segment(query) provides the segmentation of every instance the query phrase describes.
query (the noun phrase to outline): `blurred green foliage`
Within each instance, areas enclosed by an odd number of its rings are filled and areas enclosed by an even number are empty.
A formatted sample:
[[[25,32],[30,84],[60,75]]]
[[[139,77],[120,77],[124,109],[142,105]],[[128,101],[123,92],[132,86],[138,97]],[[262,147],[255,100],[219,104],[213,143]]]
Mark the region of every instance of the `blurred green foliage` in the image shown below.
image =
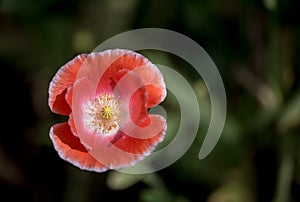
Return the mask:
[[[32,0],[0,0],[0,64],[2,72],[1,80],[4,126],[0,141],[0,173],[1,201],[21,200],[26,201],[112,201],[116,200],[150,202],[163,201],[190,202],[194,201],[221,202],[237,202],[270,201],[277,202],[300,201],[300,138],[299,134],[300,112],[300,40],[299,1],[293,0],[210,0],[188,0],[184,1],[166,0],[104,0],[100,1],[88,0],[63,1],[53,0],[38,1]],[[124,31],[146,27],[152,27],[170,29],[186,35],[200,44],[210,55],[219,69],[226,89],[228,108],[226,123],[222,136],[215,149],[207,158],[200,161],[197,157],[210,120],[210,101],[205,85],[202,80],[195,76],[189,64],[167,53],[144,52],[155,63],[170,66],[183,75],[189,80],[197,95],[201,112],[201,119],[199,132],[192,146],[183,157],[169,167],[155,173],[142,175],[128,175],[112,171],[104,173],[89,173],[78,169],[60,159],[54,150],[48,135],[50,125],[67,119],[50,112],[47,103],[47,92],[49,83],[58,68],[78,54],[91,51],[104,40]],[[175,97],[170,94],[162,105],[166,109],[168,117],[168,130],[166,139],[158,148],[162,148],[170,142],[176,133],[180,119],[180,115]]]

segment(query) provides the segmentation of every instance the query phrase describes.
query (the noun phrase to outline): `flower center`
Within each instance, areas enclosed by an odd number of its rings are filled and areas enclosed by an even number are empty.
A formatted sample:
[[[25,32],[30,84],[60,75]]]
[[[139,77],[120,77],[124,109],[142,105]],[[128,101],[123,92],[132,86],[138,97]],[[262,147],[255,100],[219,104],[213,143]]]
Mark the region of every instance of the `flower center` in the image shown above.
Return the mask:
[[[90,101],[85,105],[84,110],[84,121],[85,125],[88,129],[93,130],[97,133],[101,135],[107,135],[113,132],[119,128],[120,122],[120,105],[119,100],[114,97],[113,95],[105,94],[101,94],[101,95],[95,98],[94,100]]]
[[[113,115],[113,111],[111,106],[104,106],[101,111],[102,115],[103,118],[108,119],[112,117]]]

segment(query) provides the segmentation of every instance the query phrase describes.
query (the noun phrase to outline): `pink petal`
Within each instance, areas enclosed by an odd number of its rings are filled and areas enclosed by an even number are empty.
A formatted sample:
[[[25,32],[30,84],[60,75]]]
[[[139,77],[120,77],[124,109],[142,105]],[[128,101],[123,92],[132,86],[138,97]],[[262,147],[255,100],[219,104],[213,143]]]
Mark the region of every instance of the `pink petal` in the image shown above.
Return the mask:
[[[133,72],[126,69],[122,69],[113,74],[113,79],[114,83],[116,83],[113,94],[117,97],[119,97],[121,102],[123,113],[122,111],[123,117],[123,124],[125,120],[132,121],[136,124],[141,120],[148,116],[148,112],[146,107],[147,101],[147,96],[144,85],[139,77]]]
[[[122,115],[121,130],[129,136],[134,138],[145,139],[151,138],[157,134],[163,127],[160,119],[156,116],[148,116],[148,112],[146,106],[146,101],[144,83],[142,83],[139,77],[135,73],[135,71],[131,71],[127,72],[127,73],[123,71],[121,72],[125,74],[118,80],[114,90],[115,95],[120,98],[121,102]],[[147,118],[152,121],[146,126],[140,128],[140,122]],[[115,74],[117,74],[122,71],[121,70]]]
[[[163,78],[163,76],[157,67],[153,64],[144,56],[129,50],[115,49],[102,52],[90,54],[90,60],[88,59],[90,66],[99,67],[94,70],[88,70],[82,71],[86,76],[87,72],[93,72],[89,74],[89,80],[93,80],[99,83],[98,90],[102,90],[100,88],[111,89],[116,85],[116,81],[114,80],[116,72],[121,70],[125,70],[134,71],[141,80],[146,86],[146,90],[148,95],[148,101],[147,108],[153,107],[161,102],[165,98],[166,94],[166,87]]]
[[[161,121],[162,121],[163,128],[159,129],[161,130],[151,138],[147,139],[139,139],[131,137],[127,135],[121,131],[112,140],[104,139],[98,142],[90,152],[93,157],[103,164],[111,169],[117,169],[133,165],[139,161],[145,158],[150,153],[154,150],[156,145],[163,140],[166,129],[166,122],[162,117]]]
[[[148,61],[146,64],[138,67],[133,70],[135,74],[139,75],[139,76],[146,87],[146,90],[148,95],[148,99],[147,108],[150,108],[158,104],[164,100],[166,96],[166,86],[164,82],[163,76],[159,69],[154,65]]]
[[[50,83],[48,93],[49,91],[49,95],[48,104],[51,110],[56,113],[64,115],[68,115],[71,111],[70,107],[66,101],[65,99],[65,95],[67,92],[67,88],[73,85],[74,82],[77,74],[86,57],[86,54],[83,54],[76,57],[72,60],[60,68]]]
[[[67,88],[67,91],[65,95],[65,100],[70,107],[72,106],[72,102],[73,90],[73,86],[71,86]]]
[[[120,149],[130,153],[139,154],[146,154],[150,153],[154,149],[157,144],[163,140],[165,132],[166,132],[166,123],[165,119],[161,116],[157,115],[150,115],[152,119],[152,120],[156,120],[157,124],[156,127],[148,127],[148,129],[143,131],[143,133],[140,133],[137,138],[136,138],[131,135],[127,135],[126,136],[124,132],[121,133],[125,136],[124,137],[115,142],[114,145]],[[150,125],[151,123],[150,119],[145,119],[144,121],[140,123],[140,125],[141,129],[146,127]],[[132,131],[132,133],[136,133],[136,131]],[[142,138],[144,137],[152,137],[150,138]]]
[[[72,115],[70,119],[70,124],[72,128],[72,130],[76,131],[78,136],[80,139],[82,144],[89,149],[93,147],[95,139],[98,136],[92,131],[90,131],[85,127],[84,122],[84,104],[89,102],[89,101],[95,97],[91,91],[90,87],[91,85],[88,79],[86,78],[82,78],[77,80],[74,84],[73,92],[72,111]]]
[[[113,87],[111,83],[112,82],[111,75],[108,73],[105,74],[105,72],[108,68],[119,56],[120,55],[112,54],[114,50],[107,50],[109,51],[98,52],[94,52],[88,55],[86,61],[82,66],[82,67],[78,73],[76,80],[77,79],[78,80],[83,78],[88,80],[89,82],[89,90],[91,94],[96,95],[102,93],[107,93],[112,92],[112,87]]]
[[[73,135],[67,123],[60,123],[53,126],[52,127],[50,131],[50,137],[60,157],[65,160],[82,169],[91,171],[102,172],[107,170],[107,167],[100,163],[94,158],[90,155],[86,149],[80,142],[79,138]]]
[[[68,123],[71,131],[73,135],[78,136],[77,133],[77,132],[74,121],[73,115],[72,112],[69,116],[69,118]]]

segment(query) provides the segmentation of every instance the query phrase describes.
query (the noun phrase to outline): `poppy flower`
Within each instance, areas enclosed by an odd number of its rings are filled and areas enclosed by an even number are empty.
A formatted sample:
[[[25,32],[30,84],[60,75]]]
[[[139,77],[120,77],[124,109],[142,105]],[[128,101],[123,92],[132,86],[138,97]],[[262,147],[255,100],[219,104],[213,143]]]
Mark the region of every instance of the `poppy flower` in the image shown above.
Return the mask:
[[[157,67],[142,55],[129,50],[119,49],[115,49],[79,55],[61,67],[51,81],[49,87],[49,95],[48,104],[53,113],[69,116],[68,122],[59,123],[51,127],[49,134],[55,148],[61,158],[82,169],[92,171],[101,172],[111,169],[117,169],[134,165],[152,152],[155,148],[157,144],[163,140],[166,130],[166,121],[162,116],[148,113],[148,109],[157,105],[165,99],[166,95],[166,88],[163,76]]]

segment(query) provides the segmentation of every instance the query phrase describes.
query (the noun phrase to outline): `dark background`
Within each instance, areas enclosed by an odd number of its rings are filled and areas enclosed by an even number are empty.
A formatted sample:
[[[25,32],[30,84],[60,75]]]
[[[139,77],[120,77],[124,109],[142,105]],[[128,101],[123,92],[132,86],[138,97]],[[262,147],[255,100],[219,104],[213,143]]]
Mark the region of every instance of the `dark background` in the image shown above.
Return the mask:
[[[299,133],[300,113],[300,59],[299,55],[300,41],[299,1],[285,0],[216,0],[204,1],[188,0],[184,1],[166,0],[106,0],[100,1],[84,0],[66,1],[50,0],[41,1],[31,0],[0,0],[0,48],[2,127],[0,138],[0,201],[96,201],[140,201],[144,202],[161,201],[194,202],[198,201],[217,202],[235,202],[272,201],[277,202],[300,201],[300,137]],[[201,120],[199,133],[192,146],[185,155],[169,167],[155,173],[144,175],[126,175],[113,171],[97,173],[83,171],[60,159],[53,147],[48,135],[49,128],[54,124],[67,118],[51,113],[47,105],[48,85],[58,68],[78,54],[91,52],[95,47],[108,38],[125,31],[144,27],[164,28],[179,32],[193,39],[205,49],[214,61],[220,72],[226,89],[228,113],[224,130],[220,140],[211,154],[202,161],[197,158],[210,119],[209,100],[204,83],[192,74],[192,69],[186,63],[168,54],[150,52],[148,57],[156,63],[166,64],[177,70],[189,80],[198,96],[201,113]],[[175,97],[170,94],[163,105],[167,109],[169,130],[165,142],[159,146],[163,147],[176,133],[178,115],[176,102],[172,101]]]

